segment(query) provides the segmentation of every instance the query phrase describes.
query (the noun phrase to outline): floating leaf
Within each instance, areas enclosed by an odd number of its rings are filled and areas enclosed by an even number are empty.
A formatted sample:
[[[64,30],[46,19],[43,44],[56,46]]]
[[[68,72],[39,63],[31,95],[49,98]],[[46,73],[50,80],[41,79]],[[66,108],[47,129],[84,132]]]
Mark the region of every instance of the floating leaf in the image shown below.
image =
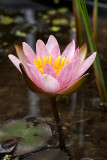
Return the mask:
[[[55,25],[64,25],[68,24],[68,20],[64,18],[60,19],[53,19],[52,24]]]
[[[9,49],[5,49],[5,52],[8,53],[9,51]]]
[[[59,3],[59,0],[54,0],[54,3],[57,4]]]
[[[58,11],[60,13],[65,13],[69,11],[68,8],[64,7],[63,8],[59,8]]]
[[[44,15],[46,14],[42,15],[43,20],[44,19],[48,19],[49,18],[48,15]]]
[[[74,27],[75,25],[75,21],[73,20],[71,20],[69,25],[71,26],[69,27]]]
[[[53,26],[49,29],[54,32],[57,32],[62,28],[57,26]]]
[[[3,42],[2,45],[4,46],[8,45],[8,42]]]
[[[12,155],[5,155],[2,160],[11,160]]]
[[[16,36],[21,37],[26,37],[26,33],[24,32],[22,32],[19,30],[16,31]]]
[[[13,23],[14,20],[12,20],[14,19],[8,16],[0,15],[0,23],[4,25],[8,25],[12,23]]]
[[[74,26],[72,29],[72,32],[76,32],[76,28]]]
[[[49,125],[48,125],[44,123],[43,123],[36,125],[36,128],[32,122],[27,122],[23,120],[24,121],[18,120],[19,121],[14,120],[12,121],[11,121],[5,125],[0,129],[0,141],[2,142],[13,138],[20,137],[20,140],[17,146],[16,152],[14,152],[18,155],[24,154],[29,152],[40,148],[43,147],[46,142],[52,135],[51,129],[50,129]]]
[[[55,10],[50,10],[46,13],[49,15],[54,15],[58,12]]]
[[[38,16],[42,16],[42,13],[40,12],[39,11]]]
[[[48,19],[47,18],[46,23],[50,23],[50,19]]]
[[[69,157],[62,151],[58,149],[49,149],[51,150],[46,150],[35,153],[33,153],[22,160],[69,160]]]

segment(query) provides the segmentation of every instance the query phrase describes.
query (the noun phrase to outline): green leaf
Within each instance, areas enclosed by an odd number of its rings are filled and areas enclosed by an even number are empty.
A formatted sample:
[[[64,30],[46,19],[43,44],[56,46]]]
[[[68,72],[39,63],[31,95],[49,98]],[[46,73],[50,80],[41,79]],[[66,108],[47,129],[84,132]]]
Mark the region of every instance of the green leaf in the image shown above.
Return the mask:
[[[62,151],[58,149],[49,149],[51,150],[46,150],[35,153],[33,153],[29,156],[28,156],[22,160],[69,160],[69,157]]]
[[[0,129],[0,141],[2,142],[13,138],[20,137],[21,139],[17,146],[15,153],[17,155],[21,155],[30,152],[34,150],[36,150],[44,146],[44,145],[47,141],[52,135],[51,128],[46,124],[45,123],[37,124],[35,128],[34,124],[31,122],[27,122],[23,120],[14,120],[12,121],[11,121],[5,125]]]

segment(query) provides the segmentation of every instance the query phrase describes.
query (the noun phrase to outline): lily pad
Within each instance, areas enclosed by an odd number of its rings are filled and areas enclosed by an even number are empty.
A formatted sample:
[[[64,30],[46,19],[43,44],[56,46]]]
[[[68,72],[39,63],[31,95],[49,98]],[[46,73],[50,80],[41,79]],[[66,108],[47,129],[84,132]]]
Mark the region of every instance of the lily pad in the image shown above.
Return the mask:
[[[32,122],[27,122],[23,120],[14,120],[9,122],[0,129],[0,140],[1,142],[18,137],[20,137],[20,140],[17,146],[15,153],[17,155],[21,155],[32,151],[35,150],[39,149],[44,146],[47,141],[52,135],[51,128],[46,123],[42,123],[38,124],[35,126],[34,125]]]
[[[0,15],[0,23],[4,25],[8,25],[14,22],[13,18],[12,18],[8,16]]]
[[[49,15],[54,15],[58,12],[55,10],[50,10],[46,13]]]
[[[59,8],[58,11],[60,13],[65,13],[69,11],[68,8],[64,7],[63,8]]]
[[[62,27],[57,26],[53,26],[49,29],[54,32],[58,32],[61,28]]]
[[[52,24],[55,25],[67,25],[68,24],[68,20],[64,18],[60,19],[53,19]]]
[[[42,15],[43,20],[44,19],[48,19],[49,18],[48,15],[44,14],[45,15]]]
[[[69,25],[71,26],[69,27],[75,27],[75,21],[73,20],[71,20]]]
[[[19,30],[16,31],[16,36],[21,37],[26,37],[27,34],[26,33]]]
[[[35,153],[33,153],[22,160],[69,160],[69,157],[62,151],[58,149],[49,149],[51,150],[46,150]]]
[[[58,0],[54,0],[54,3],[57,4],[61,1]]]
[[[76,28],[74,26],[72,29],[72,32],[76,32]]]

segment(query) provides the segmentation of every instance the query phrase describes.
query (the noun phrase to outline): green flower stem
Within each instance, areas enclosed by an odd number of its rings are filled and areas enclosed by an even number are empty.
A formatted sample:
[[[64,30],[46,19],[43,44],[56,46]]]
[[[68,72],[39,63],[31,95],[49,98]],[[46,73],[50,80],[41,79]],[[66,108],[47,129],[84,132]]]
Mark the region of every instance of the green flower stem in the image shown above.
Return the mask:
[[[94,0],[94,4],[93,15],[93,38],[96,45],[97,45],[97,29],[98,15],[98,0]]]
[[[90,47],[91,53],[95,52],[96,51],[96,47],[93,37],[90,24],[89,19],[89,17],[87,11],[86,5],[84,0],[76,0],[78,4],[80,12],[82,16],[84,23],[88,39]],[[107,92],[104,80],[102,71],[99,59],[98,54],[97,55],[93,65],[94,67],[95,74],[97,86],[99,91],[100,97],[103,102],[107,102]]]
[[[76,37],[77,41],[77,46],[81,46],[83,41],[82,37],[82,33],[81,22],[81,18],[79,9],[77,1],[73,0],[72,1],[73,10],[75,17],[76,26],[76,30],[77,34],[76,32],[77,39]]]
[[[60,149],[66,152],[67,154],[67,148],[66,150],[65,144],[63,132],[60,118],[58,112],[56,100],[56,97],[52,97],[50,98],[51,104],[51,105],[54,117],[57,129],[59,138],[59,143]]]

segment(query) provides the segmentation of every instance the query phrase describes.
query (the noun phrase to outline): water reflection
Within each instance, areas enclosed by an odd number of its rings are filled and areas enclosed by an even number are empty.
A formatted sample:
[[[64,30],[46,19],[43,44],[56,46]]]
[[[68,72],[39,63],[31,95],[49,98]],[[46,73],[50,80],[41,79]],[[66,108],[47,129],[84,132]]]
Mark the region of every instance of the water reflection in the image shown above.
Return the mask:
[[[84,124],[81,120],[83,120],[84,116],[84,89],[82,89],[81,93],[82,91],[81,96],[81,103],[80,116],[80,120],[81,122],[80,121],[79,134],[79,147],[81,148],[83,146],[84,138]]]
[[[39,98],[38,94],[33,93],[33,92],[28,89],[28,100],[29,112],[27,116],[25,117],[40,117],[40,114],[38,110],[39,102],[38,100]],[[35,21],[35,14],[34,10],[28,9],[24,10],[24,12],[25,18],[28,23],[32,23],[32,25]],[[35,46],[36,40],[36,35],[31,33],[27,35],[25,39],[25,40],[31,47],[34,51],[35,51],[36,44]]]

